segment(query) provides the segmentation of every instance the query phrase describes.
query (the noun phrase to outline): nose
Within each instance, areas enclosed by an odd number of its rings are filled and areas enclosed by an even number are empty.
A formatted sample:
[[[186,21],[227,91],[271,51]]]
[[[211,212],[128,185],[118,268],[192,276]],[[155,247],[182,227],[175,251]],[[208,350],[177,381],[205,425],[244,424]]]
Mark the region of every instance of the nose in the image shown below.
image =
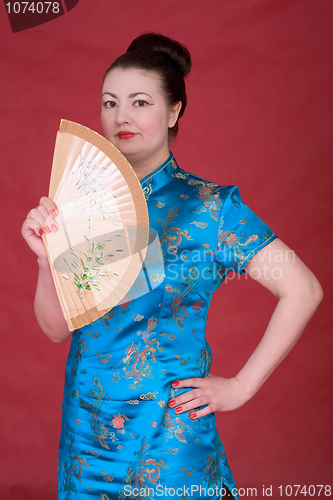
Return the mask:
[[[117,109],[116,116],[116,120],[119,125],[125,124],[125,123],[129,124],[133,122],[132,121],[131,111],[130,107],[124,104],[120,104]]]

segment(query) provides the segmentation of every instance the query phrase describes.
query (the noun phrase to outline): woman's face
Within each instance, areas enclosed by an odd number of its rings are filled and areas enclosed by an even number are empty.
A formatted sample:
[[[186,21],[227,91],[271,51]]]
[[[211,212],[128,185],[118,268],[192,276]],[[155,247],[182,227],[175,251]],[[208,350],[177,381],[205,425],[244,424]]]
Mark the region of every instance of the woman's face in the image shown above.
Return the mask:
[[[141,168],[151,171],[163,163],[169,157],[168,136],[168,128],[173,126],[176,122],[180,107],[176,105],[174,109],[170,109],[161,90],[159,76],[154,72],[131,68],[127,69],[115,68],[108,73],[103,84],[102,93],[102,105],[101,120],[104,136],[119,149],[131,164],[133,168]]]

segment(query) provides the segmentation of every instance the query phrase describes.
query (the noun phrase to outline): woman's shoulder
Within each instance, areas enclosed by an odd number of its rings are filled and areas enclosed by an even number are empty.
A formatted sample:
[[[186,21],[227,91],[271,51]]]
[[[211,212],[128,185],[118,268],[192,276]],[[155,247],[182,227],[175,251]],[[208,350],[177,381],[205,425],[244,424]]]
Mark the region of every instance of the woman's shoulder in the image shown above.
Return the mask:
[[[224,185],[217,183],[213,181],[197,175],[191,172],[185,170],[181,168],[176,163],[177,167],[173,175],[173,178],[183,180],[188,186],[193,188],[193,190],[198,192],[202,195],[213,195],[216,197],[225,198],[234,193],[239,193],[238,187],[235,185]]]

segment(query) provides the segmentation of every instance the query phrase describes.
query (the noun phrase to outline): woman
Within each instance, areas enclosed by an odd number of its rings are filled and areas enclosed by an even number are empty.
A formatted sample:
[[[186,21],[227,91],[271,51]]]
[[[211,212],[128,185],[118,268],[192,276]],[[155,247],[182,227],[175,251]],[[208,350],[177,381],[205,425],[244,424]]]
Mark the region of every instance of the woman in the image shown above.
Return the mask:
[[[134,297],[130,290],[127,302],[120,304],[99,320],[74,332],[67,364],[63,409],[63,422],[59,454],[59,498],[148,498],[156,496],[177,496],[181,498],[201,498],[205,496],[216,499],[226,496],[238,498],[236,486],[215,426],[214,412],[237,409],[251,398],[295,344],[322,299],[322,289],[311,272],[240,199],[236,186],[223,187],[181,170],[169,150],[169,141],[177,134],[178,122],[186,107],[185,79],[191,67],[190,55],[184,46],[162,35],[146,34],[134,40],[124,54],[114,61],[105,74],[102,91],[102,125],[104,136],[121,151],[131,164],[141,182],[148,204],[152,244],[145,262],[145,273],[148,277],[149,293]],[[205,339],[206,316],[212,294],[230,271],[246,272],[275,295],[279,300],[262,340],[240,372],[230,379],[209,375],[211,351]],[[56,231],[57,208],[50,199],[43,197],[38,207],[30,211],[23,225],[22,234],[38,257],[39,275],[35,301],[36,316],[42,329],[52,341],[61,342],[70,336],[59,305],[41,236],[43,232]],[[163,254],[163,273],[149,272],[150,263],[153,268]],[[52,216],[53,222],[48,226],[45,221]]]

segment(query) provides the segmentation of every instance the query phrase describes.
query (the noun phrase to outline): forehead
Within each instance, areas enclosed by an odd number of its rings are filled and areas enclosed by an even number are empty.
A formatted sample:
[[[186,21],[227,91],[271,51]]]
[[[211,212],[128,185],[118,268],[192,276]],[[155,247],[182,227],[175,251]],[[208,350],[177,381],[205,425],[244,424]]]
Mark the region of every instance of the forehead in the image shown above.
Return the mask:
[[[162,94],[161,89],[161,81],[160,77],[156,72],[133,68],[124,69],[122,68],[114,68],[107,74],[103,83],[102,92],[109,91],[117,94],[117,92],[123,94],[135,92],[152,92],[155,94]]]

